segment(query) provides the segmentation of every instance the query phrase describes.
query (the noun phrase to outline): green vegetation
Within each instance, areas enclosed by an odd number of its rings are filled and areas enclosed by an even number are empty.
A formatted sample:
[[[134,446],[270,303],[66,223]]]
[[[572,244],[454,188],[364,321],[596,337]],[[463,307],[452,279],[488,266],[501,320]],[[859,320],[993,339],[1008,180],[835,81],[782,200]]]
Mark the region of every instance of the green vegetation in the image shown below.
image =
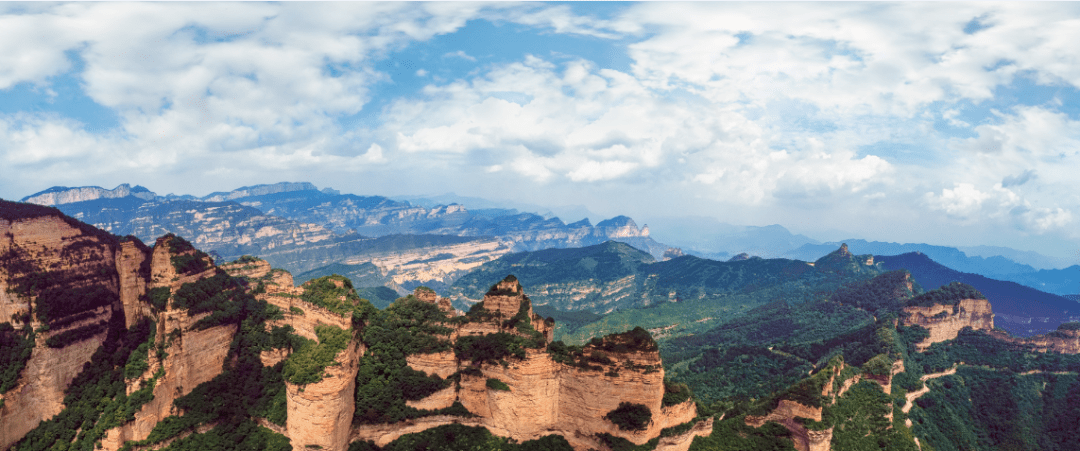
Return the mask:
[[[150,303],[157,311],[161,311],[167,309],[169,300],[171,296],[171,292],[169,287],[158,287],[149,289],[149,292],[141,296],[140,300]]]
[[[90,361],[68,387],[64,401],[65,409],[52,418],[41,423],[12,448],[16,450],[40,450],[51,449],[57,441],[71,444],[67,449],[76,450],[91,450],[107,430],[132,420],[135,412],[152,398],[151,392],[154,379],[141,389],[129,396],[125,394],[124,373],[125,365],[139,349],[140,345],[151,339],[154,332],[151,322],[144,320],[134,325],[128,330],[123,330],[123,318],[117,315],[109,326],[109,332],[104,343],[95,352]]]
[[[204,434],[194,434],[179,440],[162,450],[175,451],[196,451],[230,449],[240,450],[279,451],[289,451],[293,449],[287,437],[274,432],[253,422],[228,423],[219,425]]]
[[[691,392],[687,384],[681,383],[672,383],[668,381],[665,381],[664,386],[664,393],[662,401],[662,405],[665,407],[671,406],[683,403],[691,398]]]
[[[1027,449],[1056,450],[1074,449],[1080,438],[1080,385],[1077,374],[1055,374],[1039,373],[1026,375],[977,367],[961,366],[954,375],[928,381],[929,392],[916,401],[917,407],[909,414],[914,423],[912,430],[923,442],[931,444],[936,451],[948,451],[968,449],[995,450]]]
[[[218,426],[204,434],[195,434],[173,443],[168,449],[271,449],[286,450],[291,449],[286,438],[256,425],[252,417],[262,417],[275,424],[284,425],[287,418],[283,362],[273,367],[263,367],[259,358],[260,351],[275,348],[300,346],[301,338],[292,333],[292,327],[275,327],[269,333],[265,329],[266,322],[279,316],[281,311],[248,295],[237,297],[233,302],[240,303],[239,331],[232,343],[222,373],[211,380],[194,388],[190,393],[174,401],[174,405],[185,414],[165,418],[158,422],[146,440],[125,443],[125,448],[158,443],[205,424],[217,421]]]
[[[869,312],[874,312],[880,315],[889,312],[896,312],[902,309],[910,298],[921,293],[922,289],[911,277],[910,272],[906,270],[896,270],[881,274],[870,280],[854,283],[841,287],[830,297],[831,301],[860,308]]]
[[[595,280],[601,282],[610,282],[635,274],[642,265],[654,262],[654,258],[650,255],[623,243],[607,242],[602,244],[581,248],[559,249],[550,249],[504,255],[498,259],[484,264],[479,268],[463,276],[453,284],[453,290],[475,299],[483,295],[491,285],[491,281],[500,280],[508,274],[513,273],[524,286],[535,286],[541,284],[574,282],[582,280]],[[574,307],[559,303],[560,308]]]
[[[937,289],[926,292],[911,299],[909,305],[918,306],[947,305],[958,305],[961,300],[968,299],[986,299],[986,297],[972,286],[958,282],[953,282]]]
[[[652,421],[652,412],[648,407],[640,404],[625,402],[621,402],[617,408],[607,413],[604,418],[612,422],[622,430],[627,431],[638,431],[645,430]]]
[[[488,378],[486,382],[487,388],[495,390],[504,391],[511,391],[510,387],[507,384],[496,378]]]
[[[463,450],[520,451],[572,451],[573,449],[562,436],[550,435],[518,444],[514,440],[493,435],[486,428],[465,426],[458,424],[451,424],[430,429],[417,433],[405,434],[381,449],[371,442],[354,442],[350,444],[349,451],[459,451]]]
[[[175,270],[180,274],[195,274],[204,271],[209,268],[210,257],[204,252],[197,249],[188,241],[174,234],[170,233],[162,237],[168,244],[170,253],[174,255],[171,258],[171,262]]]
[[[306,313],[301,308],[294,306],[290,306],[290,313],[297,315],[303,316]]]
[[[22,370],[31,356],[35,341],[35,335],[30,325],[26,325],[18,332],[9,322],[0,323],[0,394],[3,394],[15,386]]]
[[[108,325],[107,321],[102,320],[98,322],[71,329],[49,337],[46,341],[46,345],[52,348],[62,348],[74,343],[88,339],[96,335],[106,332]]]
[[[1065,372],[1080,372],[1080,355],[1033,352],[1024,347],[1012,345],[997,339],[985,332],[966,329],[960,331],[956,339],[934,344],[923,353],[911,353],[912,361],[908,366],[913,366],[925,373],[939,372],[953,367],[956,362],[963,362],[967,365],[980,366],[1018,373],[1033,371]]]
[[[903,415],[898,409],[894,409],[891,398],[883,392],[881,386],[871,381],[864,380],[853,386],[833,405],[827,406],[823,413],[823,421],[819,428],[833,426],[833,451],[857,451],[873,449],[904,451],[914,451],[918,450],[901,419],[890,422],[887,416],[891,412],[898,416]],[[815,426],[807,424],[811,429]]]
[[[361,298],[357,295],[350,280],[346,277],[335,274],[308,281],[303,286],[305,290],[301,297],[305,301],[315,305],[320,306],[340,315],[348,315],[352,314],[355,320],[359,320],[375,309],[367,302],[361,302]]]
[[[293,384],[302,385],[321,381],[324,375],[324,369],[328,366],[337,364],[334,359],[336,355],[347,347],[352,335],[352,330],[343,330],[335,326],[317,325],[316,332],[318,343],[301,338],[302,344],[292,352],[285,361],[283,371],[283,378]]]
[[[174,308],[186,309],[192,314],[198,313],[211,312],[209,316],[202,318],[193,326],[197,329],[203,329],[224,324],[233,324],[241,321],[245,314],[244,308],[255,300],[249,292],[241,279],[234,278],[219,269],[214,276],[183,284],[172,297],[172,304]]]
[[[447,351],[451,349],[449,342],[439,336],[448,335],[452,331],[442,324],[448,319],[438,307],[410,296],[399,299],[385,309],[372,312],[368,317],[368,324],[362,329],[364,343],[369,347],[360,361],[357,377],[355,422],[368,424],[379,423],[390,423],[437,413],[430,411],[422,411],[406,406],[406,400],[418,400],[450,385],[449,381],[413,370],[407,366],[406,355]],[[444,412],[450,414],[467,413],[462,407]]]
[[[603,367],[596,365],[591,363],[610,363],[610,359],[602,353],[596,352],[585,353],[585,347],[564,344],[562,341],[555,341],[547,345],[547,351],[555,362],[564,364],[588,370],[602,371]]]
[[[470,362],[474,365],[479,365],[490,362],[496,362],[511,357],[522,359],[526,358],[526,350],[527,344],[525,339],[515,334],[500,332],[498,333],[475,336],[465,336],[459,337],[454,346],[455,353],[460,360]]]
[[[762,451],[785,450],[793,449],[789,433],[782,425],[770,422],[757,429],[745,424],[745,413],[734,416],[727,417],[722,421],[714,421],[713,432],[707,437],[696,437],[688,450],[692,451]]]
[[[130,355],[124,367],[124,380],[130,380],[140,377],[149,367],[148,356],[149,358],[149,350],[154,347],[156,327],[154,327],[156,323],[152,322],[147,340],[139,345]]]

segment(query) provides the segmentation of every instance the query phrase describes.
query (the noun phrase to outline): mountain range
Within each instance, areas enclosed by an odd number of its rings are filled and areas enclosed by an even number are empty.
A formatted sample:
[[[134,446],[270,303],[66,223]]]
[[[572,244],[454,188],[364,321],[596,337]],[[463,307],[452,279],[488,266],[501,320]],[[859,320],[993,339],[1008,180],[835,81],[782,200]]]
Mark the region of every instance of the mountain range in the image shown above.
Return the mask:
[[[200,248],[227,261],[245,255],[259,255],[275,266],[299,273],[334,264],[356,265],[369,262],[377,266],[389,285],[403,294],[421,284],[444,288],[460,274],[484,262],[513,251],[589,245],[611,240],[623,241],[662,257],[670,248],[649,238],[648,226],[638,227],[630,217],[619,216],[592,224],[587,218],[568,225],[558,219],[503,209],[469,210],[458,204],[423,207],[383,197],[343,194],[331,189],[320,190],[310,183],[284,183],[244,187],[228,192],[216,192],[199,198],[189,195],[158,195],[143,187],[123,184],[111,190],[95,187],[54,187],[24,198],[23,202],[56,207],[65,213],[117,235],[131,235],[147,241],[169,232],[184,236]]]
[[[1010,290],[1031,297],[1020,285],[955,272],[918,253],[892,256],[856,255],[845,244],[812,262],[746,256],[723,262],[682,255],[663,261],[623,243],[507,254],[458,279],[462,294],[502,269],[521,273],[499,277],[462,313],[429,287],[419,287],[381,309],[363,299],[344,275],[306,274],[313,278],[298,286],[291,274],[251,255],[221,264],[179,236],[167,233],[148,246],[135,237],[119,237],[40,205],[0,202],[0,450],[174,450],[226,449],[368,451],[544,450],[681,451],[782,449],[811,450],[1069,450],[1080,440],[1080,322],[1065,322],[1043,335],[1021,338],[997,327],[995,317],[1014,309],[1054,312],[1053,298],[1007,299]],[[533,308],[533,303],[574,303],[577,291],[598,292],[602,313]],[[377,283],[383,276],[364,264],[336,267]],[[624,295],[604,297],[605,285],[625,279]],[[540,314],[574,318],[573,333],[558,334],[560,320]],[[985,289],[955,280],[931,289],[939,281],[960,277]],[[581,335],[607,327],[617,333]],[[559,291],[557,287],[576,283],[580,289]],[[526,279],[549,284],[534,290]]]

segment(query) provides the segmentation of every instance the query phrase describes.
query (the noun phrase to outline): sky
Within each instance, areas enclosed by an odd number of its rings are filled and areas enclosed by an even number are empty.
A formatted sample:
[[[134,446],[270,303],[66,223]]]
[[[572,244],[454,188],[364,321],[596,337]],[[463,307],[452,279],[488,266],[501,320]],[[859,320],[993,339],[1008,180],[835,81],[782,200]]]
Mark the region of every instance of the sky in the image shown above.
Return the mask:
[[[625,213],[643,224],[650,218],[703,217],[737,225],[779,225],[821,240],[848,238],[961,246],[992,245],[1080,259],[1080,51],[1080,4],[1063,2],[745,3],[447,3],[212,3],[0,3],[0,198],[18,199],[53,186],[140,184],[156,192],[200,195],[256,184],[301,180],[360,195],[457,195],[549,206],[581,205],[603,218]]]

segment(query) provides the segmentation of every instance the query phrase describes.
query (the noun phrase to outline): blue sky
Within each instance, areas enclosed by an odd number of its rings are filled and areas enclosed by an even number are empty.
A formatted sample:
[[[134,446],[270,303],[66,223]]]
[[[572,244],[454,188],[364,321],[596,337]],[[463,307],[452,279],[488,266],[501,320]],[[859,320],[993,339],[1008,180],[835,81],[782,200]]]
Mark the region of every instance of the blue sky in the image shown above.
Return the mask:
[[[406,195],[447,193],[550,206],[581,205],[604,217],[628,213],[641,223],[659,217],[702,216],[744,225],[778,224],[820,239],[856,238],[966,246],[995,244],[1080,260],[1080,191],[1074,169],[1080,165],[1080,37],[1080,5],[1072,3],[772,3],[110,3],[0,3],[0,169],[0,198],[16,199],[52,186],[141,184],[157,192],[203,194],[259,183],[306,181],[357,194]]]

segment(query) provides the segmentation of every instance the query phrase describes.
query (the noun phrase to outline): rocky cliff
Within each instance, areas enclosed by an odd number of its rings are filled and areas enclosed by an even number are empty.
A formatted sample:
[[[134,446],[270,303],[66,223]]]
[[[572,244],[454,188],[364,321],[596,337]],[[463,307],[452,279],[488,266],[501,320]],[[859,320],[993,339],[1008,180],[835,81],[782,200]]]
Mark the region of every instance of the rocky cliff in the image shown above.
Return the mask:
[[[0,421],[4,426],[0,432],[0,449],[5,449],[42,421],[62,411],[66,388],[104,339],[109,324],[122,308],[121,293],[138,292],[129,279],[118,277],[118,269],[123,270],[128,266],[116,259],[121,246],[116,238],[65,217],[54,209],[0,201],[0,320],[11,323],[18,329],[28,328],[38,331],[31,355],[13,388],[1,394]]]
[[[458,343],[497,335],[517,337],[530,347],[498,359],[466,358],[452,351],[410,355],[405,365],[445,378],[459,375],[449,387],[408,403],[415,408],[434,410],[460,404],[472,417],[434,415],[396,424],[354,426],[357,374],[367,346],[361,341],[365,315],[371,315],[344,278],[327,276],[296,287],[288,272],[273,269],[263,260],[247,258],[219,267],[192,244],[171,234],[157,240],[151,249],[136,240],[121,240],[44,207],[0,208],[0,255],[0,307],[21,331],[24,325],[40,332],[16,387],[2,394],[0,448],[5,450],[32,433],[36,443],[67,429],[33,430],[42,420],[71,418],[72,401],[81,409],[107,407],[112,414],[89,418],[82,433],[65,440],[115,451],[134,443],[152,448],[183,437],[212,434],[223,421],[204,409],[213,390],[229,390],[225,377],[252,363],[243,349],[255,349],[253,377],[265,378],[282,366],[306,369],[319,360],[322,347],[332,346],[322,334],[329,328],[345,334],[344,345],[316,368],[316,377],[302,382],[278,378],[284,403],[281,417],[256,418],[261,435],[278,433],[295,448],[346,450],[352,440],[372,440],[384,444],[415,428],[458,422],[484,426],[497,435],[525,441],[552,434],[562,435],[577,449],[604,448],[598,434],[608,434],[640,444],[657,437],[663,429],[685,424],[697,416],[693,400],[665,404],[664,373],[655,342],[642,330],[595,340],[583,348],[551,348],[554,323],[535,314],[523,287],[512,276],[494,287],[472,317],[463,317],[431,289],[417,288],[414,299],[435,305],[445,318],[443,338],[456,350]],[[70,385],[77,376],[89,384],[121,385],[120,393],[88,404],[71,397]],[[647,409],[652,419],[640,429],[626,429],[606,418],[625,403]],[[708,434],[712,423],[706,421],[665,438],[657,449],[684,451],[695,436]],[[105,367],[83,365],[108,342],[112,349],[124,349]],[[262,336],[242,321],[264,313]],[[273,395],[268,385],[256,387],[255,398]],[[163,422],[179,430],[160,429]]]
[[[918,325],[928,330],[931,335],[916,345],[919,350],[924,350],[932,344],[956,338],[960,330],[969,327],[978,330],[994,330],[994,315],[989,301],[985,299],[963,299],[954,304],[935,304],[928,306],[909,306],[904,308],[902,321],[905,326]]]
[[[72,188],[64,187],[55,187],[25,198],[20,201],[39,205],[52,206],[102,199],[116,199],[130,196],[145,200],[150,200],[156,197],[156,194],[141,186],[132,187],[125,183],[111,190],[107,190],[97,186]]]
[[[999,331],[993,331],[989,334],[1003,341],[1034,351],[1044,353],[1050,352],[1064,354],[1080,354],[1080,323],[1073,323],[1061,324],[1056,331],[1031,337],[1015,337]]]
[[[696,406],[689,400],[673,405],[664,405],[664,373],[655,343],[645,331],[635,334],[614,335],[595,341],[578,351],[583,360],[565,359],[542,349],[527,349],[523,356],[506,358],[503,362],[479,362],[463,359],[451,351],[412,355],[406,360],[412,369],[444,377],[460,373],[460,382],[420,400],[408,402],[413,408],[440,409],[459,403],[476,417],[464,420],[458,417],[433,417],[391,425],[360,425],[353,433],[353,440],[370,440],[381,446],[407,433],[444,424],[457,423],[485,426],[493,433],[520,441],[534,440],[549,434],[563,435],[575,449],[603,448],[596,434],[610,434],[640,445],[659,435],[661,430],[685,423],[696,417]],[[511,276],[492,287],[479,307],[485,311],[484,320],[453,323],[452,340],[501,333],[526,333],[504,327],[513,318],[528,317],[545,343],[550,343],[553,325],[532,312],[531,304],[519,282]],[[624,430],[604,417],[625,403],[643,406],[651,413],[651,421],[641,430]],[[666,449],[685,449],[695,434],[708,434],[702,426],[686,438],[670,440]],[[434,295],[417,291],[417,298],[447,307],[449,302]]]

